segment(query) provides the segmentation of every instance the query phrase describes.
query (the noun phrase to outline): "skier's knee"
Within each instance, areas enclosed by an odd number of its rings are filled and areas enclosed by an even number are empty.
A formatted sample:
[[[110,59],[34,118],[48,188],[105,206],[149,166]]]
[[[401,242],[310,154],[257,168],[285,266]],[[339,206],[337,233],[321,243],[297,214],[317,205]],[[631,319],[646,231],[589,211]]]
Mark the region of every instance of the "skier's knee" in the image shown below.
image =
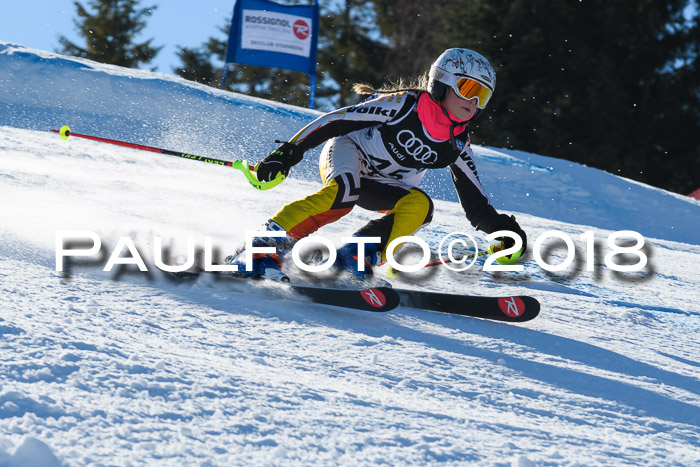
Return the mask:
[[[423,191],[417,188],[412,188],[407,195],[401,198],[392,212],[400,213],[406,217],[410,217],[413,223],[417,225],[416,229],[420,227],[428,224],[432,221],[434,209],[434,205],[432,199]]]
[[[333,202],[332,209],[340,209],[351,208],[355,206],[359,199],[360,189],[360,182],[350,173],[341,173],[332,179],[326,187],[335,189],[335,194]]]
[[[328,223],[334,222],[350,212],[359,198],[359,192],[352,180],[347,174],[341,174],[336,177],[319,191],[300,200],[291,203],[283,207],[272,219],[284,228],[292,238],[299,239],[309,235]]]

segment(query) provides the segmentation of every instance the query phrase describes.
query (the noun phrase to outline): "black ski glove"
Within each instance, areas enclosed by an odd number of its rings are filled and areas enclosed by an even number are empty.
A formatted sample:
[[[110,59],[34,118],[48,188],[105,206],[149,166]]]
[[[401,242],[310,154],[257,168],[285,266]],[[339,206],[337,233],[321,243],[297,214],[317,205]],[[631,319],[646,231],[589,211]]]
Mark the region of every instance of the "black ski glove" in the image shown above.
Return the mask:
[[[524,254],[527,248],[527,237],[525,233],[516,221],[514,216],[510,216],[506,214],[500,214],[495,224],[496,228],[492,231],[506,230],[511,231],[520,236],[523,243],[522,250],[522,254]],[[505,249],[512,247],[514,244],[514,240],[507,236],[499,238],[503,241]]]
[[[271,181],[280,173],[287,176],[291,167],[299,163],[303,157],[303,152],[296,144],[285,142],[257,164],[256,171],[257,177],[259,181]]]

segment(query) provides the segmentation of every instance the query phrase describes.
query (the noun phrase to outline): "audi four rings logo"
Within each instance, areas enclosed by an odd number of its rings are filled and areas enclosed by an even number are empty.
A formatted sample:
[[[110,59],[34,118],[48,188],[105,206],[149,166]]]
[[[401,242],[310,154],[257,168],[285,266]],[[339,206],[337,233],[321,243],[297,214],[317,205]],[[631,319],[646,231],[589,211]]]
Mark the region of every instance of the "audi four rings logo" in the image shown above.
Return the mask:
[[[396,138],[399,145],[403,147],[408,155],[412,156],[416,160],[424,164],[434,164],[437,160],[437,152],[433,150],[428,146],[424,144],[422,140],[416,137],[412,131],[408,130],[403,130],[398,133]]]

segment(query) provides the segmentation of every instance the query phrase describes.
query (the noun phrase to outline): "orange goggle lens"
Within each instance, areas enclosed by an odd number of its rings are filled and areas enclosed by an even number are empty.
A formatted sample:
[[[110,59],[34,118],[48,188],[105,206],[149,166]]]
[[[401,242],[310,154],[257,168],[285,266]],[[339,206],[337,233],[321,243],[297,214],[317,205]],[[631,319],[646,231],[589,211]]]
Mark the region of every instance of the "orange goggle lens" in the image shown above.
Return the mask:
[[[484,109],[492,94],[492,91],[488,88],[475,80],[467,78],[460,78],[454,86],[454,90],[459,96],[467,100],[471,99],[475,97],[478,99],[478,107]]]

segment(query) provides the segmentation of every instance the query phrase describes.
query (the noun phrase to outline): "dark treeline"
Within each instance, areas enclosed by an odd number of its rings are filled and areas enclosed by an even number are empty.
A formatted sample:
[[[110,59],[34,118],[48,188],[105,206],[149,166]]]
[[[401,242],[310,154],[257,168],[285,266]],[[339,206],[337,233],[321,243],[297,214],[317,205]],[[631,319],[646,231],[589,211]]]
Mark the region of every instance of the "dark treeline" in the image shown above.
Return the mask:
[[[152,39],[139,43],[135,43],[135,37],[146,27],[146,18],[152,14],[155,7],[138,8],[140,0],[89,0],[87,8],[79,2],[74,2],[78,17],[74,23],[80,35],[84,38],[85,42],[83,46],[75,44],[64,36],[58,38],[61,45],[60,53],[87,58],[94,61],[132,68],[149,63],[158,54],[160,47],[151,46]]]
[[[350,87],[357,81],[375,86],[415,78],[426,72],[434,59],[447,47],[464,47],[476,50],[489,58],[497,73],[497,89],[488,107],[471,126],[473,143],[527,151],[575,161],[659,187],[686,194],[700,186],[700,32],[697,0],[643,0],[612,2],[601,0],[452,0],[430,3],[423,0],[322,1],[316,91],[320,106],[326,110],[359,102]],[[86,34],[87,49],[64,43],[64,52],[79,55],[114,64],[114,49],[130,51],[139,61],[124,66],[148,63],[158,51],[146,43],[134,46],[133,39],[151,9],[136,10],[137,0],[90,0],[96,13],[92,19],[82,6],[76,24]],[[230,65],[226,89],[300,106],[308,105],[309,79],[305,74],[273,68]],[[219,87],[229,24],[225,24],[199,48],[179,48],[180,65],[173,71],[184,78]],[[95,35],[101,34],[86,21],[96,21],[113,3],[129,11],[131,34],[120,38],[121,44],[108,43],[101,53]]]

